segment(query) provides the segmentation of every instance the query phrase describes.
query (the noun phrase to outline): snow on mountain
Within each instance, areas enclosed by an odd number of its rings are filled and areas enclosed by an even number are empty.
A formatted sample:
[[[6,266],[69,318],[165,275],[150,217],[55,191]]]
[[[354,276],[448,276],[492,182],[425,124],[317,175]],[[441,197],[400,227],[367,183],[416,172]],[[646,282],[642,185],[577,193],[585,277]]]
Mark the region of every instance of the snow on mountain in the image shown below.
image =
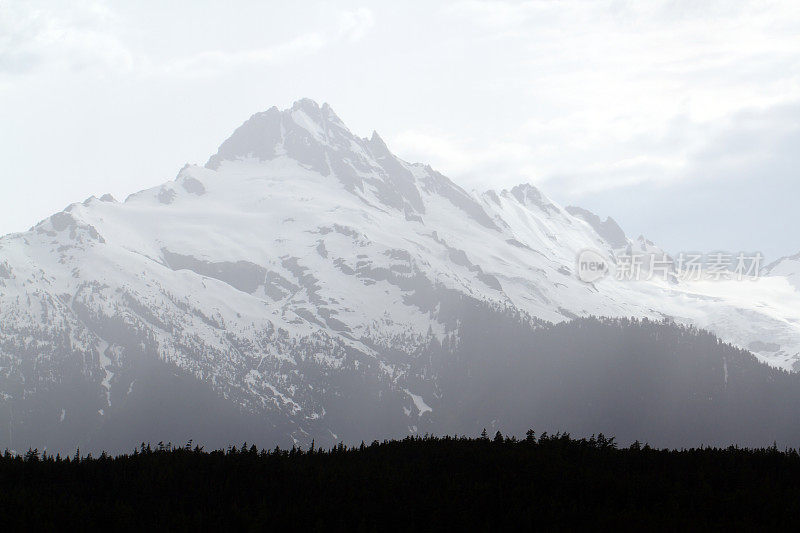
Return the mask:
[[[410,431],[420,428],[418,418],[435,409],[435,377],[418,373],[415,361],[430,341],[459,337],[460,306],[467,299],[493,309],[554,322],[590,315],[668,318],[711,330],[725,340],[750,349],[769,364],[792,370],[800,358],[800,294],[793,274],[778,264],[768,277],[746,281],[682,282],[663,280],[619,281],[610,277],[587,285],[574,272],[580,251],[594,249],[612,266],[632,246],[653,254],[659,249],[644,239],[630,240],[611,218],[604,221],[584,209],[560,207],[532,185],[520,185],[509,190],[469,193],[427,165],[406,163],[392,154],[377,133],[362,139],[351,133],[329,106],[302,99],[286,110],[273,109],[253,115],[226,140],[204,166],[186,165],[172,182],[134,194],[121,203],[108,195],[72,205],[25,232],[0,238],[0,398],[9,403],[41,396],[35,409],[55,426],[80,415],[83,430],[95,430],[137,394],[137,380],[154,360],[198,382],[247,413],[266,413],[273,428],[296,439],[327,432],[335,441],[338,428],[350,422],[334,413],[356,412],[364,402],[386,402],[383,418],[406,420]],[[74,378],[94,384],[84,397],[65,397],[60,387]]]
[[[793,286],[800,290],[800,253],[790,256],[784,257],[767,266],[765,269],[765,274],[771,276],[777,276],[786,278]]]

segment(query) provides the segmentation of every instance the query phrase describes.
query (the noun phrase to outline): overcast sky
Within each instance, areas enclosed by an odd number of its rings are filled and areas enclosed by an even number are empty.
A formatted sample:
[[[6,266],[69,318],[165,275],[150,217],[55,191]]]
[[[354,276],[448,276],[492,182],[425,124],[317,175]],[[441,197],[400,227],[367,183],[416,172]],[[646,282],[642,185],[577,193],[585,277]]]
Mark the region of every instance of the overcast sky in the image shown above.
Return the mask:
[[[642,233],[671,251],[759,250],[771,257],[800,252],[800,1],[672,1],[391,2],[372,3],[145,1],[129,2],[0,0],[0,233],[23,230],[74,201],[110,192],[119,198],[173,178],[185,162],[203,164],[229,134],[253,113],[277,105],[283,109],[302,96],[329,103],[356,134],[366,136],[376,129],[399,157],[429,163],[468,189],[503,188],[530,181],[562,204],[576,204],[616,218],[630,235]]]

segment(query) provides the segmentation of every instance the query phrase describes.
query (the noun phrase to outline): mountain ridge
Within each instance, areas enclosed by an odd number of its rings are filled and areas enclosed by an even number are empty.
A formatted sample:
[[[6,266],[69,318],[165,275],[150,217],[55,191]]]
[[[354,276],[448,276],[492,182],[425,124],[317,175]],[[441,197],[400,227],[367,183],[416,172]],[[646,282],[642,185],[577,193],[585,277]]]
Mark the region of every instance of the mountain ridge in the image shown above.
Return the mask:
[[[67,375],[84,384],[84,395],[68,402],[54,391],[48,407],[36,407],[56,428],[78,412],[85,427],[100,427],[137,394],[137,377],[155,364],[177,380],[189,379],[192,395],[217,394],[246,417],[257,413],[281,434],[296,440],[352,432],[358,420],[417,433],[436,408],[439,386],[429,350],[432,342],[457,346],[469,313],[528,325],[591,316],[665,318],[709,330],[776,366],[792,369],[800,356],[799,294],[785,277],[773,276],[750,282],[677,283],[655,280],[628,282],[607,278],[588,285],[577,278],[576,261],[581,250],[593,249],[611,266],[620,261],[622,238],[612,224],[559,206],[531,184],[473,195],[427,165],[408,163],[393,155],[377,133],[369,139],[354,136],[329,106],[302,99],[283,111],[273,108],[254,115],[225,140],[205,166],[186,165],[172,181],[132,194],[122,203],[105,196],[73,204],[24,232],[0,237],[0,400],[20,408],[58,388]],[[644,246],[626,236],[626,247]]]

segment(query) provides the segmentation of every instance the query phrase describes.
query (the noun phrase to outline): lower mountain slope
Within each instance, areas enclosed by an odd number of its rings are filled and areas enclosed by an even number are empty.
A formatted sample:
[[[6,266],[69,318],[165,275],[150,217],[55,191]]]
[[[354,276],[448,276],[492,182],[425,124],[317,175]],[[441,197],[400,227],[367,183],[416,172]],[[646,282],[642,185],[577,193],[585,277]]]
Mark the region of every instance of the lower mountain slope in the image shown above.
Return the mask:
[[[659,446],[722,445],[732,443],[751,446],[795,445],[800,439],[795,413],[800,412],[800,375],[761,364],[752,354],[720,341],[710,333],[664,321],[588,318],[557,324],[532,324],[524,316],[498,312],[476,302],[463,302],[460,334],[431,340],[425,349],[407,359],[408,370],[401,386],[358,367],[365,354],[347,353],[340,368],[313,375],[326,414],[314,424],[300,424],[295,416],[268,408],[248,410],[172,365],[143,357],[128,370],[136,381],[126,396],[115,399],[101,417],[94,411],[88,394],[89,383],[77,377],[55,389],[39,391],[36,402],[7,402],[2,408],[13,409],[14,418],[0,430],[0,441],[23,451],[31,446],[69,454],[77,447],[85,451],[129,451],[134,442],[193,442],[214,448],[240,441],[309,445],[312,440],[325,447],[340,441],[351,443],[378,438],[398,438],[409,433],[477,434],[483,429],[521,435],[529,426],[549,431],[563,430],[581,436],[605,432],[625,444],[637,439]],[[68,421],[52,414],[66,399],[72,416]],[[307,386],[306,376],[298,376],[297,388]]]

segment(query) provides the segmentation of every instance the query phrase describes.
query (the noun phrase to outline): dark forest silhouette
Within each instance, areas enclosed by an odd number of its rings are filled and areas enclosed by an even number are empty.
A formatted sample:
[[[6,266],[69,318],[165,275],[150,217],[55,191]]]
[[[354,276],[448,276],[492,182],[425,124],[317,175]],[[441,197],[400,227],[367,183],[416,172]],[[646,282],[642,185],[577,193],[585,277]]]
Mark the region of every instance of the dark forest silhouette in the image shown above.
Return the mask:
[[[415,437],[351,447],[341,444],[331,449],[258,450],[253,444],[207,453],[197,446],[143,445],[130,455],[57,457],[32,450],[20,457],[7,453],[0,460],[0,513],[5,528],[144,530],[243,530],[289,526],[295,529],[431,529],[562,528],[589,527],[603,529],[617,525],[652,529],[778,527],[793,523],[800,510],[800,457],[796,450],[726,448],[702,448],[676,451],[658,450],[637,442],[627,448],[618,448],[614,439],[600,435],[578,440],[564,434],[538,436],[531,430],[522,440],[484,433],[479,437]]]

